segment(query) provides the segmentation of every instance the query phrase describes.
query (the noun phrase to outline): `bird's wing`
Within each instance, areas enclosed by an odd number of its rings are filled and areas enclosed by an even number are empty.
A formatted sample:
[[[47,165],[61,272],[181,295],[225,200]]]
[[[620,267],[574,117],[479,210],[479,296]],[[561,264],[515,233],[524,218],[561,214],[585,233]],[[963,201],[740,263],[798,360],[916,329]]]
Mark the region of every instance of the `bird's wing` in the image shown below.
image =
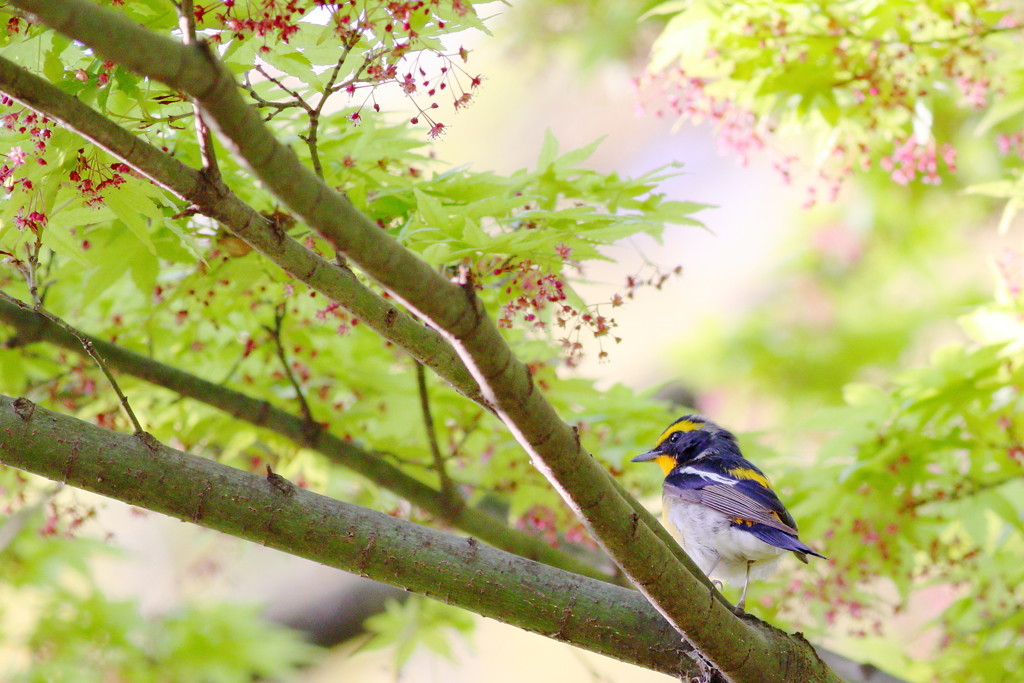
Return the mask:
[[[669,475],[664,482],[664,492],[667,497],[674,497],[686,502],[700,505],[720,512],[733,519],[745,522],[762,524],[795,536],[798,532],[792,517],[785,508],[774,491],[753,479],[734,479],[721,475],[692,468],[682,468]]]
[[[748,527],[749,532],[764,542],[781,549],[792,551],[801,562],[808,563],[806,555],[812,555],[823,559],[827,558],[806,545],[795,536],[784,531],[761,524],[754,523]]]

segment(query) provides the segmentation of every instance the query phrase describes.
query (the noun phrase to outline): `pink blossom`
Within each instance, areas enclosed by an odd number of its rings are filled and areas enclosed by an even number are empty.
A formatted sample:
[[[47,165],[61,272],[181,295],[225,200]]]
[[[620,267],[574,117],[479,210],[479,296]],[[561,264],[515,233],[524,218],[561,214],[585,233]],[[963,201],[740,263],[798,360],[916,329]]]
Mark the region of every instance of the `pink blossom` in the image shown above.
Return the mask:
[[[26,160],[26,155],[20,146],[12,148],[6,156],[12,163],[14,167],[19,166],[24,164]]]

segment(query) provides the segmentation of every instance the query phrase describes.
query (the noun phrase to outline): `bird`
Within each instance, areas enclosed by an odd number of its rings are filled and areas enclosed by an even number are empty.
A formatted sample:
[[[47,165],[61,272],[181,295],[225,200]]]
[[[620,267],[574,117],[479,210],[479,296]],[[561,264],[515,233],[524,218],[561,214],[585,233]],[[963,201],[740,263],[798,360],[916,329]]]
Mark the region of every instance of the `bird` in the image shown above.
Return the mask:
[[[661,433],[653,449],[633,458],[632,462],[656,462],[665,473],[663,488],[663,516],[670,531],[674,531],[686,552],[706,575],[730,584],[743,586],[736,612],[744,612],[748,586],[751,578],[762,579],[773,573],[780,558],[789,551],[804,563],[808,563],[807,555],[827,559],[800,540],[796,522],[780,500],[764,473],[744,457],[733,434],[701,415],[686,415],[676,420]]]

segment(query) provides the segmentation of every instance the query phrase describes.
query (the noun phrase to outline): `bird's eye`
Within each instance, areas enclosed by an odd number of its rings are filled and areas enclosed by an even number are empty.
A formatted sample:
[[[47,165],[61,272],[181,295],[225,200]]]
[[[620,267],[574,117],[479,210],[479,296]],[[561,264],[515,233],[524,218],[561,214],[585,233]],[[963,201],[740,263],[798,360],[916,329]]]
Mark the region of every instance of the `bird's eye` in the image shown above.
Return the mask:
[[[676,443],[679,439],[682,433],[678,432],[674,432],[668,439],[669,443]]]

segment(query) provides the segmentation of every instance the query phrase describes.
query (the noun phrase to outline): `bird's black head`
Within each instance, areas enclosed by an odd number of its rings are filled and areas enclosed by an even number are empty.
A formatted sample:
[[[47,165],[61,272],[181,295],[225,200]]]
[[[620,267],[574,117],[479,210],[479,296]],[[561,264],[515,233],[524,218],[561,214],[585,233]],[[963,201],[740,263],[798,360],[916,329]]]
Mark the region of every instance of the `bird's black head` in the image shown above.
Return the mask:
[[[667,475],[678,466],[685,464],[702,453],[717,440],[723,439],[735,444],[735,436],[704,417],[697,415],[687,415],[676,420],[660,435],[653,449],[633,458],[631,462],[642,462],[653,461],[658,463]]]

